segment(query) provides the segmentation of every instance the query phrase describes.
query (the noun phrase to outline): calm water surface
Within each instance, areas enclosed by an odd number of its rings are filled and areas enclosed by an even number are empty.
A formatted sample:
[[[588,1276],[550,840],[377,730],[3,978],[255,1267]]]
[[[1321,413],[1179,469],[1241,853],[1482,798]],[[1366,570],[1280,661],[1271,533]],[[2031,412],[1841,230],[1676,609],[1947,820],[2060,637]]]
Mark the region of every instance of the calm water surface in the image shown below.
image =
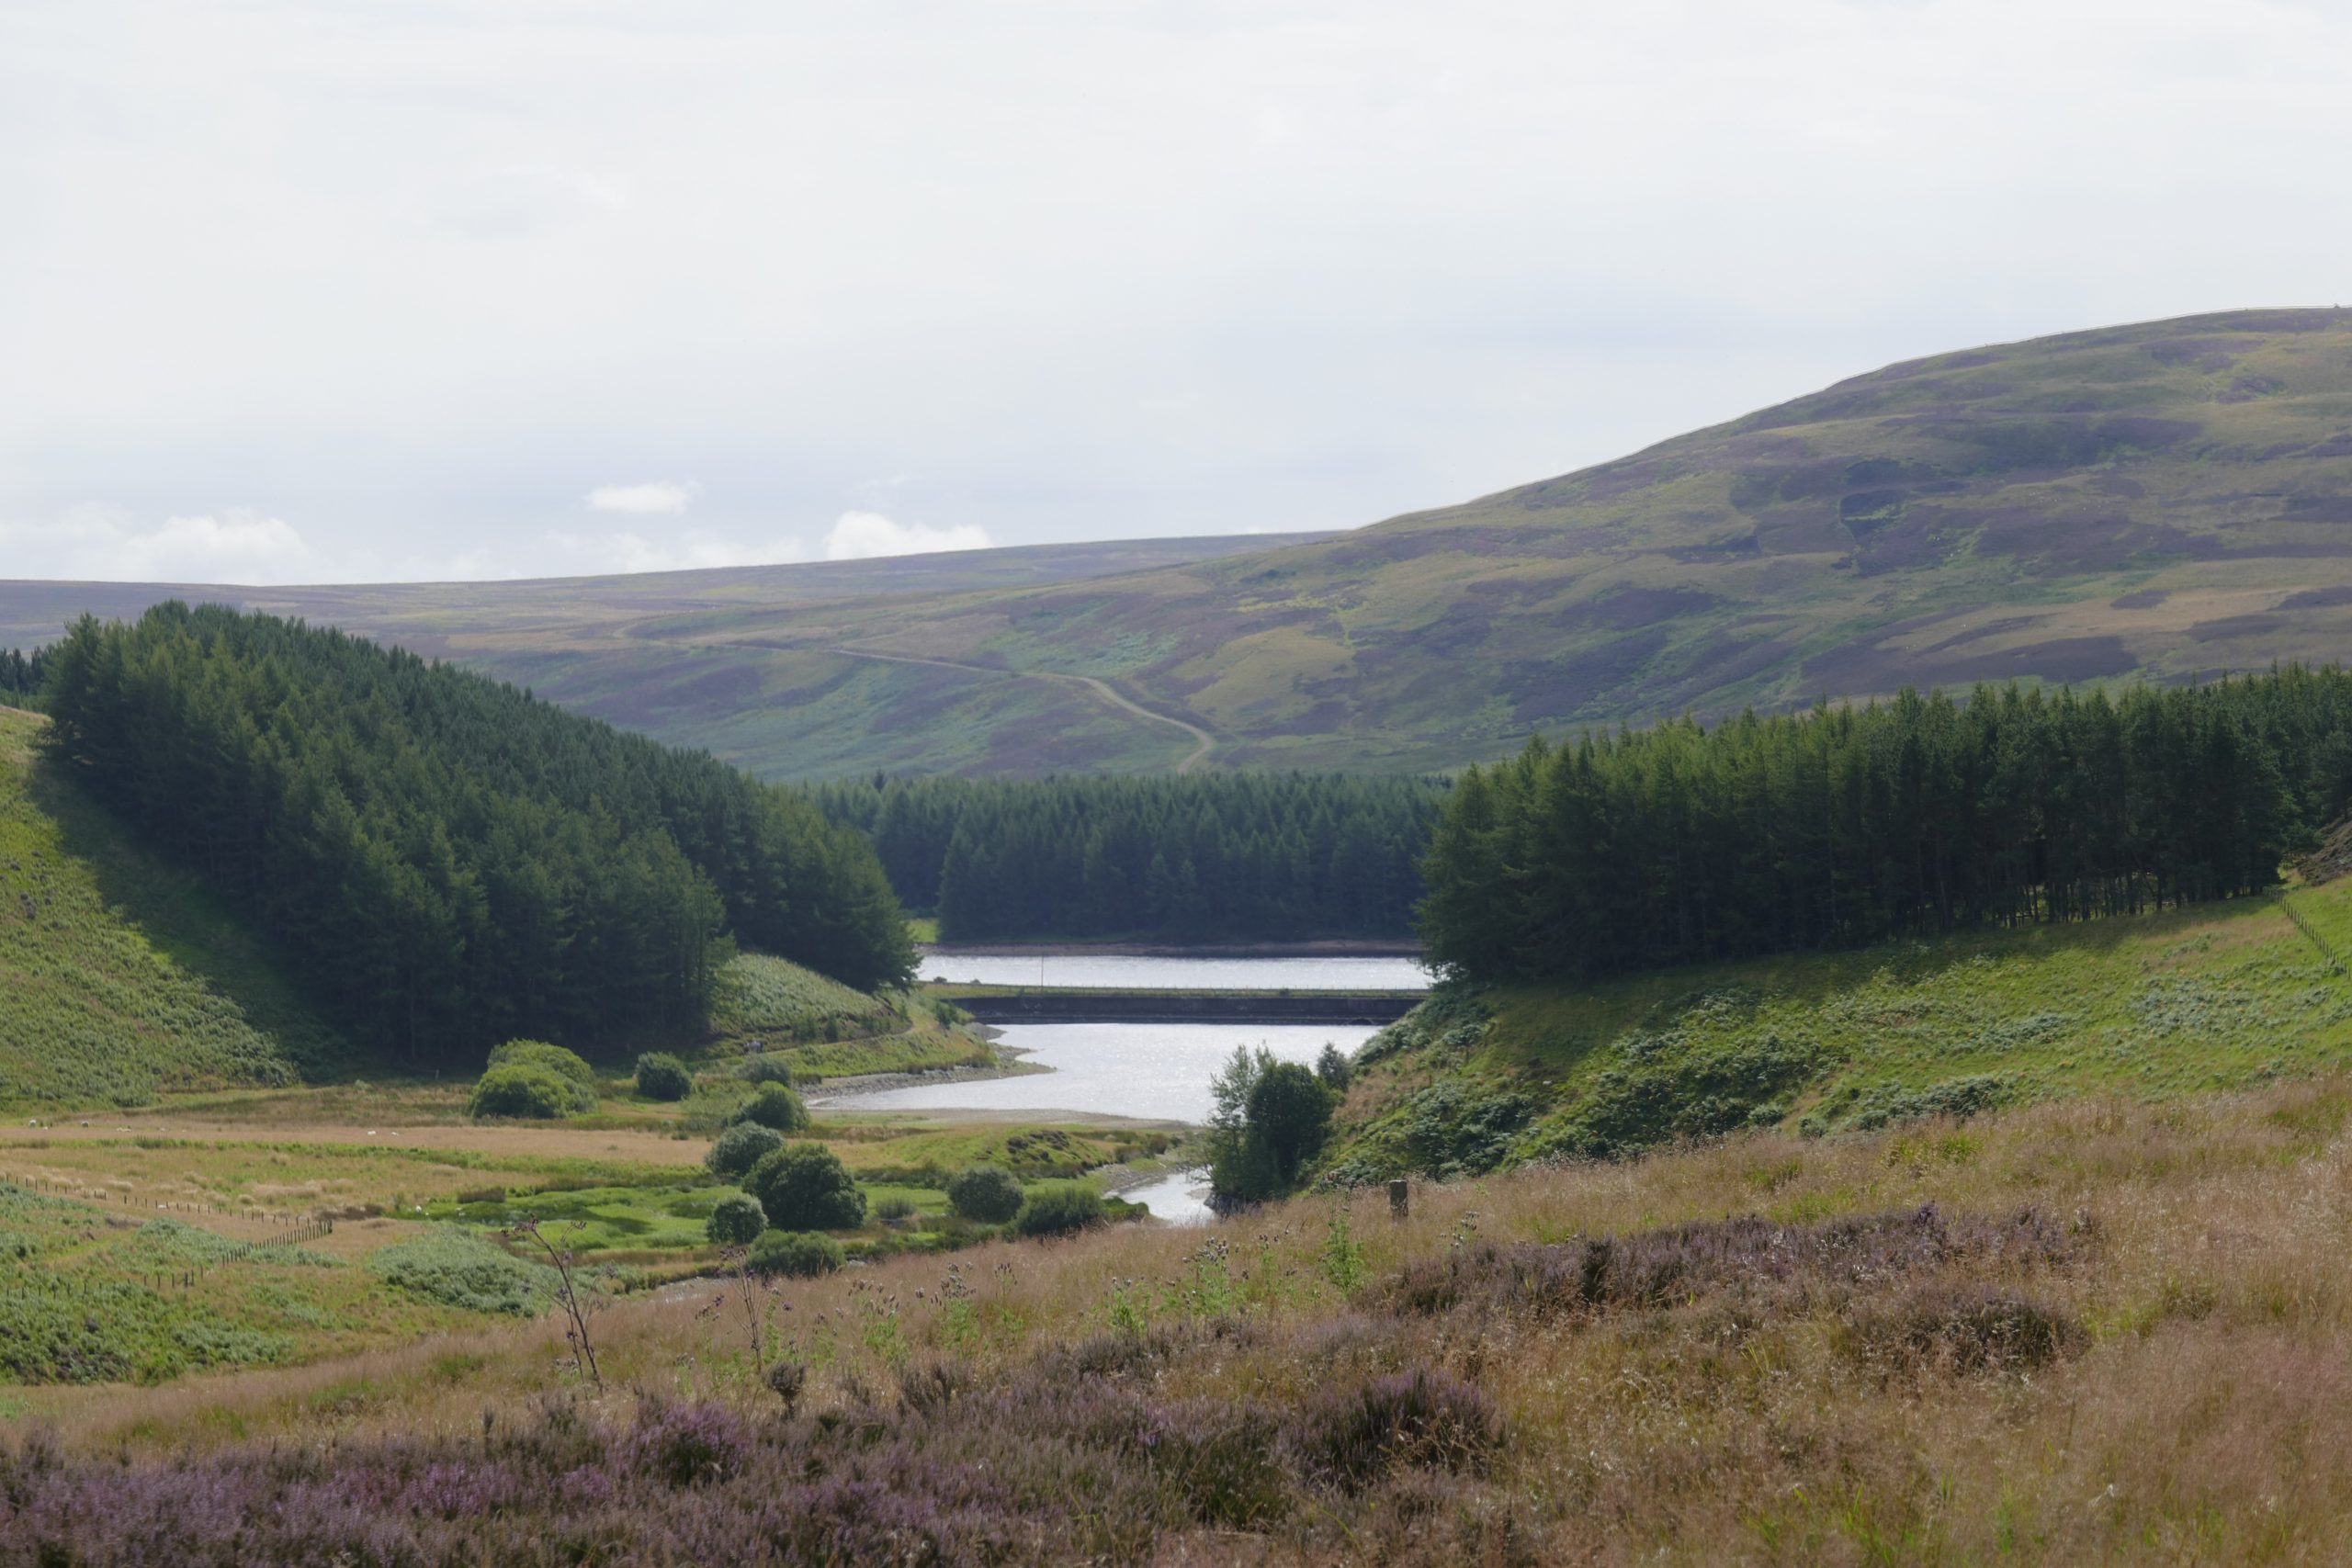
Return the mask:
[[[1025,954],[1015,953],[925,954],[918,960],[918,973],[922,978],[998,985],[1095,987],[1351,991],[1427,989],[1431,978],[1417,959],[1407,957],[1216,958]]]
[[[1265,1045],[1278,1059],[1311,1063],[1328,1041],[1351,1053],[1375,1032],[1364,1026],[1164,1023],[1022,1023],[1001,1026],[1001,1044],[1025,1053],[1022,1060],[1051,1071],[997,1079],[926,1085],[848,1097],[830,1102],[835,1109],[862,1111],[972,1109],[1096,1112],[1142,1119],[1204,1122],[1212,1109],[1210,1080],[1238,1045]]]

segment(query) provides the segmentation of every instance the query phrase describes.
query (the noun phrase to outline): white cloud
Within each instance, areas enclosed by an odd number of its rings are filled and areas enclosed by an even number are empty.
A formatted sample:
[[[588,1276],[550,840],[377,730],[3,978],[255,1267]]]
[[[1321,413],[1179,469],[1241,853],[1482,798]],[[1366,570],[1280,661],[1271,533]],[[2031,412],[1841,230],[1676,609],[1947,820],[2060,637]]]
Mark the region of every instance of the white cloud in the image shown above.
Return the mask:
[[[662,571],[792,562],[802,558],[803,547],[797,538],[782,537],[761,541],[743,542],[705,529],[686,529],[656,538],[630,530],[591,535],[554,529],[542,536],[542,549],[533,552],[534,566],[530,574],[588,575]]]
[[[947,551],[975,550],[991,547],[992,542],[986,529],[977,525],[960,525],[944,528],[898,523],[886,515],[875,512],[854,511],[842,513],[826,538],[826,559],[845,560]]]
[[[0,523],[0,556],[10,574],[94,581],[144,581],[202,583],[278,584],[317,580],[321,563],[300,532],[284,520],[247,508],[230,508],[212,513],[169,516],[153,528],[144,528],[123,508],[92,503],[74,506],[46,522]]]
[[[681,514],[687,511],[700,488],[695,482],[653,481],[624,485],[603,485],[591,490],[584,498],[587,505],[594,511],[635,514]]]

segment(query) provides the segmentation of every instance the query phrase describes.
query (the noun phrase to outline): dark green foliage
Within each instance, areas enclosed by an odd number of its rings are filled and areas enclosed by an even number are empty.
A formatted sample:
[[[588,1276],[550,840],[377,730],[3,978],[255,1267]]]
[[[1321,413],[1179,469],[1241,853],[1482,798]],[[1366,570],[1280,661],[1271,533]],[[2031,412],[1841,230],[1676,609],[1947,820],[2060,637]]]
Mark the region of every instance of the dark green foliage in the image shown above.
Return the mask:
[[[684,1100],[694,1089],[693,1073],[677,1055],[667,1053],[648,1053],[638,1057],[635,1069],[635,1080],[638,1092],[646,1098],[665,1101]]]
[[[746,1081],[755,1084],[775,1083],[790,1088],[794,1080],[790,1065],[783,1055],[772,1054],[756,1054],[744,1057],[736,1068],[738,1076]]]
[[[1206,1130],[1213,1198],[1220,1206],[1257,1202],[1289,1192],[1295,1187],[1304,1166],[1319,1153],[1329,1133],[1334,1096],[1312,1070],[1295,1063],[1278,1062],[1262,1047],[1239,1047],[1212,1084],[1214,1109]]]
[[[1009,1172],[998,1167],[981,1166],[964,1170],[950,1180],[944,1191],[954,1213],[980,1224],[1002,1224],[1013,1218],[1023,1204],[1023,1191],[1021,1182]]]
[[[469,1104],[469,1114],[476,1118],[501,1117],[548,1120],[560,1119],[577,1108],[578,1088],[546,1066],[532,1064],[492,1067],[483,1074]]]
[[[1024,1236],[1054,1236],[1069,1235],[1103,1224],[1107,1216],[1102,1197],[1091,1186],[1080,1182],[1046,1183],[1029,1189],[1012,1223],[1015,1233]]]
[[[1315,1063],[1315,1072],[1317,1078],[1336,1095],[1343,1095],[1352,1082],[1354,1067],[1352,1058],[1334,1043],[1327,1043]]]
[[[707,1235],[712,1244],[724,1247],[747,1245],[757,1239],[766,1228],[766,1215],[758,1200],[748,1193],[735,1193],[720,1200],[714,1209],[707,1224]]]
[[[1776,1106],[1824,1065],[1822,1055],[1811,1043],[1770,1034],[1730,1050],[1686,1049],[1673,1037],[1638,1036],[1619,1046],[1620,1060],[1595,1077],[1585,1098],[1546,1142],[1544,1152],[1596,1158],[1631,1155],[1677,1137],[1714,1135],[1751,1123],[1758,1108]]]
[[[756,1273],[798,1278],[815,1278],[838,1270],[846,1259],[842,1245],[823,1234],[773,1229],[759,1237],[751,1247],[748,1264]]]
[[[863,988],[904,978],[912,961],[901,915],[868,845],[790,791],[759,784],[704,754],[677,752],[551,707],[514,688],[296,622],[170,602],[131,626],[81,620],[50,653],[51,745],[81,782],[163,852],[197,870],[279,941],[324,1007],[368,1041],[451,1059],[515,1033],[593,1041],[700,1025],[729,929],[745,946],[777,953]]]
[[[42,689],[53,661],[50,649],[37,648],[28,654],[17,649],[0,649],[0,705],[39,709],[43,705]]]
[[[764,1156],[783,1146],[782,1134],[753,1122],[740,1122],[722,1129],[705,1158],[706,1167],[718,1177],[740,1179]]]
[[[744,1179],[744,1188],[759,1200],[771,1225],[783,1230],[815,1231],[853,1228],[864,1222],[866,1201],[837,1156],[820,1143],[789,1143],[760,1157]]]
[[[1405,1106],[1403,1144],[1415,1169],[1443,1178],[1482,1174],[1502,1163],[1512,1139],[1535,1113],[1535,1102],[1527,1095],[1513,1093],[1481,1095],[1457,1081],[1442,1080],[1415,1094]]]
[[[594,1069],[578,1054],[548,1042],[537,1040],[510,1040],[492,1050],[485,1066],[492,1069],[505,1067],[535,1067],[556,1075],[571,1088],[570,1111],[584,1112],[594,1110],[597,1103],[597,1081]]]
[[[2282,856],[2344,812],[2352,792],[2352,673],[2290,668],[2272,674],[2191,688],[2133,687],[2120,696],[1978,687],[1965,705],[1906,691],[1889,704],[1765,719],[1748,714],[1710,731],[1690,721],[1529,748],[1516,760],[1466,773],[1443,809],[1426,863],[1421,929],[1433,961],[1474,980],[1589,978],[1660,965],[1871,942],[1961,930],[2092,919],[2258,892],[2276,884]]]
[[[1811,1135],[1833,1131],[1866,1131],[1898,1122],[1943,1116],[1964,1118],[1997,1108],[2011,1099],[2017,1087],[2008,1077],[1996,1074],[1978,1074],[1917,1088],[1889,1082],[1864,1088],[1853,1084],[1801,1121],[1801,1130]]]
[[[1026,784],[939,777],[826,784],[812,795],[831,819],[865,830],[900,897],[910,908],[936,910],[944,940],[1135,935],[1293,938],[1307,935],[1406,935],[1421,886],[1417,867],[1441,792],[1422,782],[1329,774],[1249,774],[1048,779]]]
[[[782,1134],[807,1129],[810,1122],[804,1104],[793,1090],[781,1082],[762,1083],[756,1093],[732,1114],[730,1121],[736,1123],[749,1122]]]

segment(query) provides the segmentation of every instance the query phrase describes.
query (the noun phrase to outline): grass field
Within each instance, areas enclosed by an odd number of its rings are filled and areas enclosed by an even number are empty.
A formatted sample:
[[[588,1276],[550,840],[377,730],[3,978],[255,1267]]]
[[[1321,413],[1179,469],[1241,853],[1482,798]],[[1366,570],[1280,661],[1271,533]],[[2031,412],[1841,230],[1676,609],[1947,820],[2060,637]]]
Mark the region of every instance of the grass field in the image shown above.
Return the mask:
[[[2352,1066],[2352,984],[2339,955],[2352,948],[2352,881],[2268,897],[2132,919],[1660,973],[1589,987],[1443,993],[1366,1046],[1329,1164],[1362,1178],[1410,1170],[1455,1174],[1545,1156],[1617,1156],[1679,1136],[1769,1124],[1816,1134],[2090,1092],[2157,1100]]]
[[[126,1560],[243,1520],[249,1544],[301,1539],[323,1561],[357,1524],[312,1502],[321,1461],[354,1493],[401,1495],[401,1475],[505,1498],[490,1513],[372,1509],[357,1517],[404,1540],[579,1544],[680,1529],[744,1558],[763,1519],[816,1518],[850,1550],[943,1562],[1937,1563],[1984,1562],[2335,1562],[2352,1525],[2352,1280],[2341,1243],[2352,1215],[2352,1080],[2329,1077],[2148,1102],[2108,1095],[1823,1139],[1771,1129],[1615,1164],[1571,1164],[1416,1190],[1409,1220],[1392,1221],[1384,1198],[1301,1200],[1197,1231],[1121,1229],[1072,1244],[994,1244],[949,1258],[903,1258],[755,1300],[748,1318],[715,1292],[623,1302],[594,1320],[605,1393],[567,1372],[554,1325],[478,1314],[469,1330],[302,1367],[259,1367],[152,1389],[21,1389],[13,1427],[51,1430],[37,1461],[6,1461],[23,1555],[74,1527],[73,1499],[109,1498],[74,1544],[96,1560]],[[780,1357],[807,1369],[789,1414],[761,1376]],[[691,1487],[662,1477],[671,1451],[710,1464]]]

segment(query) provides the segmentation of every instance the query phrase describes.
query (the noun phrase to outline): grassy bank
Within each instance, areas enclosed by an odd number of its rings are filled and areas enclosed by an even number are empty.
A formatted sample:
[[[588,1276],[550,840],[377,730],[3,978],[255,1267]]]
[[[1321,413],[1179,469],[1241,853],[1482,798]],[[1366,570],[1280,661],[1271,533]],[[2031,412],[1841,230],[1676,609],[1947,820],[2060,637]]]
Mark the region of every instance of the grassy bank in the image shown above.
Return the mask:
[[[1614,1156],[1681,1137],[1760,1125],[1828,1134],[2086,1093],[2159,1099],[2306,1075],[2352,1063],[2352,985],[2338,955],[2352,949],[2352,882],[2132,919],[1653,974],[1589,987],[1446,991],[1369,1043],[1327,1166],[1358,1179],[1409,1171],[1462,1175],[1549,1156]]]

